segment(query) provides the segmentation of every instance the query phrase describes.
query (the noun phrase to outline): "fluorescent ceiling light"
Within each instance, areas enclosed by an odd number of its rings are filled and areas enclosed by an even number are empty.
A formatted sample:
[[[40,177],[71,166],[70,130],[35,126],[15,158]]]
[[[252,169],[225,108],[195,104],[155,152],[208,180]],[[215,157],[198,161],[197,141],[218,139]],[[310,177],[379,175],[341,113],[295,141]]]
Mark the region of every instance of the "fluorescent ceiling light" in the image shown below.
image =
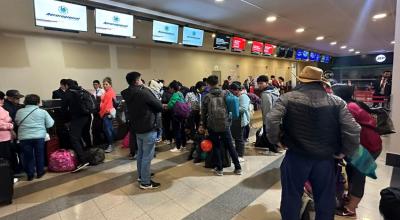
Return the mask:
[[[347,51],[351,52],[354,52],[354,49],[352,48]]]
[[[342,49],[346,49],[347,47],[348,46],[344,45],[340,47]]]
[[[248,44],[252,44],[254,42],[252,41],[248,41]]]
[[[298,28],[297,30],[296,28],[296,33],[301,33],[305,31],[305,29],[303,28]]]
[[[337,43],[338,42],[334,41],[329,44],[331,45],[336,45]]]
[[[216,34],[214,32],[212,35],[212,38],[215,38],[216,36]]]
[[[391,44],[395,44],[395,41],[391,41]]]
[[[320,41],[324,39],[324,36],[319,36],[315,39],[319,41]]]
[[[130,37],[133,39],[136,39],[138,37],[134,35],[135,36]]]
[[[375,20],[380,19],[382,19],[388,16],[387,15],[386,13],[379,13],[381,14],[377,14],[373,16],[374,21]]]
[[[360,54],[360,51],[356,51],[355,54]]]
[[[223,2],[225,0],[215,0],[215,2],[220,3],[218,2]]]
[[[266,21],[269,22],[273,22],[277,20],[277,17],[275,16],[270,16],[266,18]]]

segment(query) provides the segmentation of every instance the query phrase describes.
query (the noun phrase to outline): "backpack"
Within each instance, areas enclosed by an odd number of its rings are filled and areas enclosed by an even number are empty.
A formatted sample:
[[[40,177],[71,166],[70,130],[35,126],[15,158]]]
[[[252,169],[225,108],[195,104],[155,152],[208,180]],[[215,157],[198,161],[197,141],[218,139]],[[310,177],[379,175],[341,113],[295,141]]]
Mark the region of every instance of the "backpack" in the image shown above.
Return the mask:
[[[59,149],[50,154],[48,167],[50,171],[57,172],[67,172],[72,171],[76,169],[78,163],[77,158],[75,154],[72,150]]]
[[[210,100],[208,104],[208,110],[207,127],[213,131],[216,132],[223,132],[229,127],[228,120],[228,114],[226,106],[225,97],[226,96],[222,93],[219,95],[210,94]]]
[[[376,118],[377,122],[377,126],[375,130],[380,134],[378,135],[385,135],[389,134],[396,133],[394,130],[394,126],[392,121],[390,117],[389,110],[388,110],[384,108],[374,108],[376,109],[371,109],[372,113],[372,115]]]
[[[379,209],[385,220],[391,220],[400,219],[400,189],[395,187],[389,187],[384,189],[380,192],[381,198],[380,202]]]
[[[176,102],[174,107],[173,109],[174,115],[180,119],[185,119],[189,118],[191,111],[191,104],[186,102]]]
[[[105,159],[105,154],[103,149],[97,148],[90,148],[88,151],[89,156],[88,159],[89,159],[88,161],[90,165],[97,165],[103,163]]]
[[[79,89],[71,89],[71,93],[72,92],[77,95],[78,99],[77,101],[79,105],[80,109],[83,114],[89,114],[96,113],[98,110],[97,101],[95,97],[89,92],[88,91],[81,88]]]

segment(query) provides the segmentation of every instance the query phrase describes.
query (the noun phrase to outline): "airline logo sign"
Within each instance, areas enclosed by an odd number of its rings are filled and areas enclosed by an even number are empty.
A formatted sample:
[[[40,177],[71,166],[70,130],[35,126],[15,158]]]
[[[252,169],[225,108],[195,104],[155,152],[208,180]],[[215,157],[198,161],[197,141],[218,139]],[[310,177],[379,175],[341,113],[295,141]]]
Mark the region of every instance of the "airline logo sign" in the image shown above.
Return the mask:
[[[100,9],[96,9],[96,33],[112,35],[119,36],[128,37],[132,37],[133,35],[133,25],[134,19],[132,15],[125,14],[104,10]]]
[[[378,55],[377,55],[375,59],[376,59],[376,62],[381,63],[385,61],[386,60],[386,56],[382,54]]]
[[[35,17],[36,25],[45,27],[78,31],[87,31],[87,17],[86,6],[85,6],[52,0],[34,0],[35,12]]]

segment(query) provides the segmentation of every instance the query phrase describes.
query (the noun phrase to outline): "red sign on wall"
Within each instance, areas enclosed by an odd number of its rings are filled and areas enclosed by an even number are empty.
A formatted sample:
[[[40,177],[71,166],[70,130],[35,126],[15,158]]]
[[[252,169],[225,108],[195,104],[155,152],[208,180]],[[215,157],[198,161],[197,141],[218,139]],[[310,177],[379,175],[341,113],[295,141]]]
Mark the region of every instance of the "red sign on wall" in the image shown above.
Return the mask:
[[[251,52],[255,54],[261,54],[263,53],[263,49],[264,45],[262,42],[254,41],[253,40],[252,48]]]
[[[276,46],[271,44],[267,44],[267,42],[264,46],[264,55],[270,55],[274,54]]]
[[[244,51],[245,49],[246,43],[246,39],[238,37],[233,37],[232,40],[232,51],[238,51],[236,52]]]

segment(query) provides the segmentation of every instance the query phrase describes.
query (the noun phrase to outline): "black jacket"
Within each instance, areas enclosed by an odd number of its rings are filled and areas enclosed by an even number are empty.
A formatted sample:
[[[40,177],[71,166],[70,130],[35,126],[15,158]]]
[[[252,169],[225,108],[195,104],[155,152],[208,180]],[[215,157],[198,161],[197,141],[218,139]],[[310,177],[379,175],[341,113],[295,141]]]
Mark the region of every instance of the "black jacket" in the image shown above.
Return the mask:
[[[78,101],[80,98],[78,94],[77,93],[73,93],[70,89],[79,90],[81,89],[81,87],[75,86],[67,90],[64,95],[64,99],[62,99],[62,105],[61,110],[64,116],[63,116],[66,121],[71,121],[69,120],[79,118],[81,117],[90,116],[90,114],[83,113],[79,104]]]
[[[13,121],[14,122],[16,114],[16,113],[19,109],[23,107],[22,105],[16,105],[9,101],[10,100],[5,99],[4,102],[3,108],[7,111],[8,111],[9,114]]]
[[[142,134],[150,132],[161,128],[161,112],[163,108],[161,103],[153,94],[149,89],[143,86],[131,86],[121,92],[121,94],[126,103],[127,107],[127,114],[129,115],[130,125],[133,132],[137,134]]]
[[[270,142],[274,144],[278,143],[280,138],[280,127],[282,121],[283,123],[283,143],[292,151],[316,159],[325,159],[332,158],[333,154],[343,153],[349,156],[357,149],[360,143],[360,127],[350,113],[345,102],[337,96],[327,94],[321,84],[303,84],[294,91],[282,95],[275,104],[272,110],[268,115],[267,124],[267,135]]]
[[[62,89],[59,89],[52,92],[52,99],[64,99],[65,95],[66,91],[65,93]]]

